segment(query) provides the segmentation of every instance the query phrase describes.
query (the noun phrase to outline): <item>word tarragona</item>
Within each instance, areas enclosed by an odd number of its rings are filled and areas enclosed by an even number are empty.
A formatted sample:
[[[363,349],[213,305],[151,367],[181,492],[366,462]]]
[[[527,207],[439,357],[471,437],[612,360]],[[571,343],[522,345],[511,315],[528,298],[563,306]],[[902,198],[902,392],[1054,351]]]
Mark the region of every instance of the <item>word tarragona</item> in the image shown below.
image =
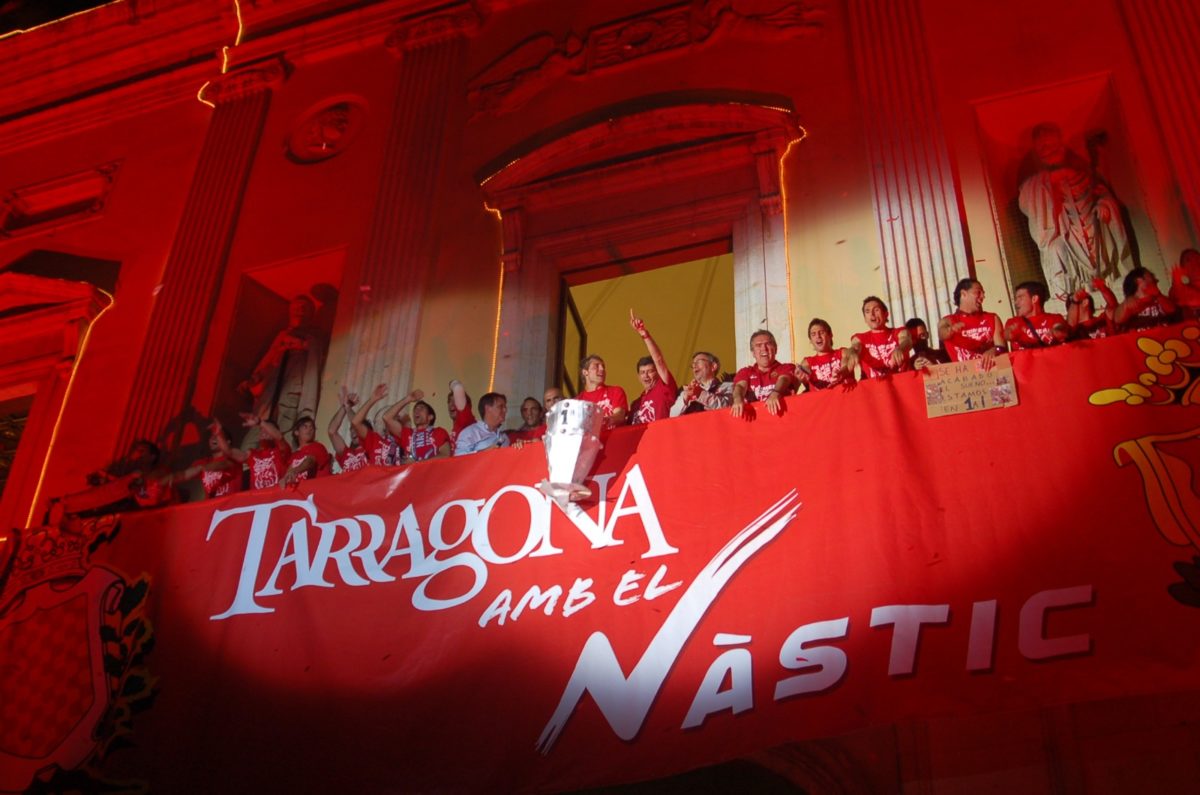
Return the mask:
[[[377,514],[323,518],[311,494],[306,500],[285,499],[213,512],[206,539],[211,541],[218,529],[244,525],[237,517],[249,517],[245,550],[234,597],[228,608],[210,619],[226,619],[236,615],[275,612],[261,601],[301,587],[363,586],[397,580],[387,569],[397,557],[408,561],[400,579],[420,579],[412,595],[412,606],[425,612],[451,608],[473,599],[486,586],[489,565],[508,565],[528,557],[545,557],[564,553],[551,540],[551,501],[533,486],[506,485],[486,499],[461,499],[445,502],[422,524],[411,503],[389,521]],[[598,487],[600,510],[597,520],[578,509],[563,512],[594,549],[622,545],[625,541],[617,535],[622,518],[638,517],[648,545],[641,558],[653,558],[679,552],[666,539],[639,466],[633,466],[625,477],[611,514],[605,516],[607,489],[615,473],[599,474],[592,480]],[[528,523],[521,547],[511,554],[501,554],[492,543],[489,522],[500,501],[526,502]],[[439,599],[428,594],[432,582],[442,573],[463,569],[471,575],[469,587],[454,596]],[[270,530],[291,523],[264,584],[257,587],[264,568]],[[456,525],[459,514],[463,525],[454,538],[446,538],[446,529]],[[309,545],[315,534],[315,547]]]

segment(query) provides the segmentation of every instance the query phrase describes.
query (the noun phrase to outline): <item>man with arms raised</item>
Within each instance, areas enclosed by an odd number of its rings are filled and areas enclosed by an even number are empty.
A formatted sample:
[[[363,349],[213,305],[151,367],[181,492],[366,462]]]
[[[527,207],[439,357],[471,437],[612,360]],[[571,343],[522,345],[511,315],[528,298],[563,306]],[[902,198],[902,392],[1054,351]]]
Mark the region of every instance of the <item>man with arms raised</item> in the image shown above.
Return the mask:
[[[646,344],[649,356],[643,357],[637,362],[637,375],[643,387],[643,392],[635,401],[631,409],[631,424],[643,424],[668,417],[670,408],[675,399],[678,388],[659,347],[646,328],[644,321],[636,316],[630,308],[630,325]]]
[[[606,370],[604,359],[592,353],[581,361],[580,368],[584,389],[576,398],[597,404],[600,411],[604,427],[612,427],[624,424],[628,413],[628,402],[624,390],[618,386],[609,386],[605,384]]]
[[[754,364],[741,368],[734,377],[731,413],[734,418],[744,417],[744,407],[746,402],[763,401],[769,414],[779,417],[783,409],[782,398],[792,392],[796,383],[796,368],[794,364],[778,362],[776,358],[778,347],[774,336],[769,330],[761,329],[751,334],[750,348],[755,360]]]
[[[693,355],[691,365],[694,379],[684,387],[670,411],[670,416],[674,417],[709,410],[724,408],[730,405],[732,398],[732,384],[722,381],[720,377],[720,361],[713,353],[698,351]]]
[[[1017,316],[1008,320],[1004,328],[1005,336],[1013,350],[1020,350],[1057,345],[1066,341],[1069,336],[1069,329],[1062,315],[1044,312],[1044,304],[1049,298],[1049,290],[1042,282],[1028,281],[1020,284],[1014,289],[1014,300]]]
[[[876,296],[869,296],[863,301],[862,312],[869,330],[852,335],[847,365],[851,369],[858,364],[863,379],[878,378],[913,369],[910,353],[912,346],[911,336],[905,327],[893,328],[888,327],[889,311],[885,303]]]
[[[995,355],[1006,350],[1003,328],[996,314],[983,311],[985,293],[980,281],[965,277],[956,286],[953,295],[956,310],[953,314],[943,317],[939,324],[939,332],[942,343],[952,362],[981,359],[985,369],[989,368]]]
[[[479,399],[478,408],[481,420],[465,428],[458,435],[455,443],[454,456],[463,455],[499,447],[509,447],[509,437],[501,428],[506,416],[506,397],[500,393],[488,392]]]

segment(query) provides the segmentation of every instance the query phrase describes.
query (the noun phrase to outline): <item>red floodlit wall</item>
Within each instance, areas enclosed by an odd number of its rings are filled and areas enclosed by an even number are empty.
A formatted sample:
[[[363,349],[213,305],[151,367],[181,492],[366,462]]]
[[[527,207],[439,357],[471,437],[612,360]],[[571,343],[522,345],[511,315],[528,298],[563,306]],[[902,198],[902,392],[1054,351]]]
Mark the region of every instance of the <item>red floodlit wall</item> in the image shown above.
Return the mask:
[[[191,405],[198,415],[231,414],[239,405],[229,390],[277,322],[286,293],[323,281],[333,289],[323,310],[333,335],[322,386],[327,394],[384,381],[396,391],[418,385],[433,393],[454,375],[482,392],[491,371],[499,285],[500,221],[485,209],[479,182],[503,162],[591,122],[596,113],[625,114],[654,102],[731,101],[786,105],[807,136],[783,160],[792,327],[815,314],[829,318],[843,340],[859,324],[857,305],[864,293],[890,295],[898,313],[936,314],[948,308],[944,289],[960,274],[976,272],[989,288],[989,306],[1006,313],[1011,274],[1030,263],[1012,212],[1015,166],[1032,123],[1057,120],[1072,142],[1099,124],[1109,127],[1102,163],[1127,211],[1143,263],[1161,273],[1193,239],[1188,192],[1172,175],[1192,154],[1164,133],[1163,91],[1153,91],[1153,55],[1128,24],[1174,18],[1173,42],[1195,41],[1194,21],[1171,4],[1018,3],[969,7],[933,1],[898,4],[885,13],[868,3],[737,3],[698,8],[640,3],[486,3],[429,11],[417,2],[378,3],[353,12],[334,1],[279,5],[160,3],[151,11],[119,3],[0,41],[0,56],[30,72],[0,95],[7,143],[0,155],[1,189],[18,190],[106,163],[120,164],[104,209],[70,224],[51,224],[0,239],[0,259],[6,265],[37,249],[121,261],[116,306],[97,329],[47,474],[50,492],[67,490],[124,444],[131,413],[152,426]],[[180,229],[206,230],[180,223],[217,111],[196,99],[207,82],[210,102],[246,89],[264,63],[273,63],[260,128],[239,131],[246,161],[237,211],[222,230],[228,243],[208,255],[219,272],[210,295],[198,296],[185,368],[134,378],[149,365],[142,343],[174,327],[149,318],[174,281],[166,266]],[[298,160],[288,145],[318,145],[313,119],[332,106],[346,111],[334,157]],[[149,415],[131,397],[181,379],[188,382]],[[131,15],[147,23],[141,31],[129,28]],[[322,403],[319,424],[333,411]]]

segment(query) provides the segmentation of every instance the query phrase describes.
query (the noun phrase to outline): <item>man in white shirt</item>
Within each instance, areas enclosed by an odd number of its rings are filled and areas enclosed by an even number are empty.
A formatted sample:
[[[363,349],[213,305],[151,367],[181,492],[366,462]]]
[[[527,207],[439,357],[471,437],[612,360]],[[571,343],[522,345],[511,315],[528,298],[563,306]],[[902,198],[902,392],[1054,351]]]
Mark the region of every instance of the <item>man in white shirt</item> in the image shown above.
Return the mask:
[[[489,392],[480,398],[478,404],[479,415],[483,418],[459,432],[455,444],[454,455],[464,455],[494,448],[509,446],[509,436],[500,429],[505,422],[507,407],[506,397],[501,393]]]

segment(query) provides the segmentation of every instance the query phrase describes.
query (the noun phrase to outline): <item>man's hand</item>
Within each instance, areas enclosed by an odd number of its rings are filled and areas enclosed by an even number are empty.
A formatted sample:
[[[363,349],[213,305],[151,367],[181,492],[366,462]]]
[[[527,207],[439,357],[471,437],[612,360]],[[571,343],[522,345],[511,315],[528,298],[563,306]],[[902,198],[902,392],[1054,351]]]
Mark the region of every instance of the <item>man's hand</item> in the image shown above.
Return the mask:
[[[702,389],[700,385],[697,381],[693,380],[683,388],[683,398],[685,404],[695,401],[698,397]]]
[[[243,421],[243,427],[254,427],[260,425],[262,421],[262,418],[256,414],[249,412],[238,412]]]
[[[744,405],[745,401],[742,397],[735,395],[732,402],[731,409],[731,416],[735,418],[740,419],[744,417]]]
[[[783,408],[781,396],[778,390],[772,390],[765,401],[765,406],[769,414],[773,416],[781,416]]]
[[[990,348],[984,352],[979,359],[980,364],[980,368],[983,372],[987,372],[995,367],[995,358],[998,352],[996,348]]]
[[[903,366],[907,358],[905,352],[899,348],[895,348],[889,356],[891,366],[897,370]]]
[[[410,392],[409,397],[410,401],[418,401],[424,399],[424,394],[422,390],[418,389],[415,389]]]
[[[388,395],[388,388],[387,384],[378,384],[372,392],[372,400],[379,401]]]
[[[648,335],[644,321],[636,316],[632,308],[631,307],[629,314],[631,327],[636,331],[641,338],[645,339]]]

